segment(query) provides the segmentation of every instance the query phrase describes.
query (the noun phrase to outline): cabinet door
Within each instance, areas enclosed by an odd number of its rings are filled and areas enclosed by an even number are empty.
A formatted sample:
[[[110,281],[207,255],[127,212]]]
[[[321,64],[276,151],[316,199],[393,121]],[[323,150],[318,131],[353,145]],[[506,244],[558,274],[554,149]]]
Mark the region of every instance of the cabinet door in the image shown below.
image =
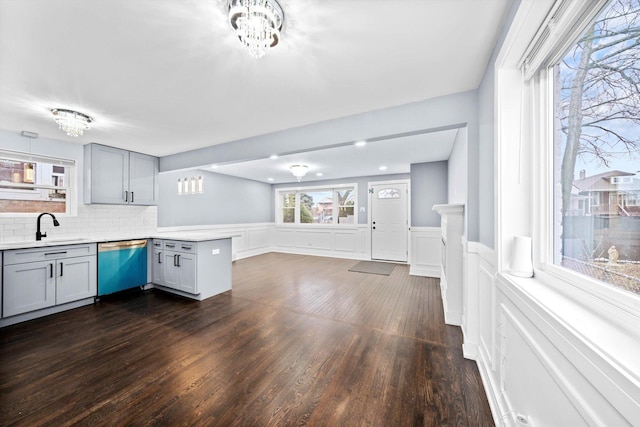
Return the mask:
[[[126,203],[129,199],[128,195],[129,185],[129,151],[119,149],[95,144],[91,145],[91,203],[120,204]]]
[[[56,304],[61,304],[86,298],[95,297],[97,294],[97,264],[95,255],[82,257],[62,259],[56,261]]]
[[[157,205],[157,193],[158,159],[159,158],[131,151],[129,159],[129,187],[130,195],[129,202],[136,205]]]
[[[20,314],[48,307],[55,305],[55,261],[52,260],[4,266],[3,272],[4,274],[3,289],[3,313],[4,317]]]
[[[171,251],[165,251],[163,260],[164,268],[164,281],[163,285],[175,289],[179,289],[180,277],[180,269],[177,265],[177,257],[178,253]]]
[[[191,254],[180,254],[179,260],[180,278],[180,286],[178,289],[182,291],[194,294],[197,294],[196,265],[196,256]]]
[[[152,268],[152,282],[156,284],[163,285],[165,284],[164,273],[164,261],[163,257],[164,257],[163,251],[158,249],[153,249]]]

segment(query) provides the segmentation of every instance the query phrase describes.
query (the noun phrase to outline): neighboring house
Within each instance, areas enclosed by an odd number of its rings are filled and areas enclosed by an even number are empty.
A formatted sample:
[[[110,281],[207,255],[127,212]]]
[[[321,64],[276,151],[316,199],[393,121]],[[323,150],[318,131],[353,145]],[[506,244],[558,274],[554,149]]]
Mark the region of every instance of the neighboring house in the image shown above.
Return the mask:
[[[314,218],[317,218],[317,222],[321,223],[330,222],[332,221],[333,209],[333,201],[330,197],[326,197],[316,203],[313,208],[314,210],[313,214]]]
[[[640,179],[635,178],[633,173],[614,170],[588,177],[585,176],[585,171],[581,170],[579,179],[574,180],[571,198],[571,208],[569,215],[580,216],[584,215],[623,216],[640,216]]]

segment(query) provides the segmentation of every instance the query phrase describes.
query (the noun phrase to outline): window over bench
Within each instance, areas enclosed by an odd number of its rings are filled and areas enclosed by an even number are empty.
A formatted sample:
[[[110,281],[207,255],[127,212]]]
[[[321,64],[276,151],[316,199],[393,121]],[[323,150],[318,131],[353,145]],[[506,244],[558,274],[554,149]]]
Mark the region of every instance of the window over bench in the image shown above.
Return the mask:
[[[282,189],[276,190],[276,216],[278,224],[323,224],[327,225],[338,224],[344,224],[353,225],[357,224],[356,200],[357,194],[357,184],[351,184],[337,187],[298,187],[294,189]]]

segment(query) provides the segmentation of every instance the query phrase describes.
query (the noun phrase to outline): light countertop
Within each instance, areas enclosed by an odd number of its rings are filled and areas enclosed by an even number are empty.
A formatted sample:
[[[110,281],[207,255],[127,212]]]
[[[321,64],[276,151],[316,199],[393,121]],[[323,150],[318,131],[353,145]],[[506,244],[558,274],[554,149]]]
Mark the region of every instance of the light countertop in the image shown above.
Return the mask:
[[[115,234],[80,237],[67,236],[58,238],[53,237],[49,238],[44,238],[40,241],[30,240],[26,241],[6,242],[0,242],[0,250],[22,249],[76,244],[97,243],[128,240],[149,239],[156,239],[177,240],[194,242],[227,239],[240,236],[236,234],[230,234],[201,231],[189,231],[179,232],[175,231],[173,232],[162,232],[120,235]]]

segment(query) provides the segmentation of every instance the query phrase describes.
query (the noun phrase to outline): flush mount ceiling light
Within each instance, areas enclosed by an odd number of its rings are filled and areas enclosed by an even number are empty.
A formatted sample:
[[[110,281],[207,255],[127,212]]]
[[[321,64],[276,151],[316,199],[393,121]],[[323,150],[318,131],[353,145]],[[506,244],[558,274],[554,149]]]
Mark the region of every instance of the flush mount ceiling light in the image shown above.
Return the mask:
[[[229,22],[242,44],[246,46],[251,56],[255,58],[259,58],[265,55],[269,49],[276,46],[279,42],[284,18],[284,14],[279,4],[274,0],[229,0],[229,10],[228,14],[229,18]]]
[[[303,176],[304,177],[305,176],[308,170],[308,166],[304,165],[291,165],[289,169],[292,174],[297,178],[298,182],[300,182]]]
[[[65,109],[52,109],[51,111],[54,116],[54,119],[59,126],[60,129],[67,133],[67,135],[74,137],[82,136],[84,131],[90,129],[90,125],[93,120],[91,117],[82,113]]]

